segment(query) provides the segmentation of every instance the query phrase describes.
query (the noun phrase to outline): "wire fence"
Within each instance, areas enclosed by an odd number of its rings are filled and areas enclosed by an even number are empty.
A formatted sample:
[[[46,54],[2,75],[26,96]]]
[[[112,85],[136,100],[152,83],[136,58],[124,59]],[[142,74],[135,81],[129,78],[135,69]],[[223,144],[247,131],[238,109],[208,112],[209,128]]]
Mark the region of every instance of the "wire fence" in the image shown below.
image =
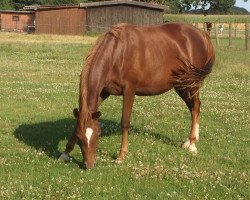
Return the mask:
[[[249,23],[194,23],[193,25],[200,29],[201,29],[207,32],[210,36],[210,37],[215,39],[216,41],[216,45],[220,45],[220,42],[221,38],[228,39],[228,45],[231,46],[233,45],[233,39],[238,38],[244,39],[245,41],[245,48],[246,50],[250,49],[249,45],[250,45],[249,39],[250,41]]]
[[[232,41],[234,38],[238,38],[245,39],[245,48],[248,49],[250,48],[249,45],[250,36],[249,29],[249,23],[212,23],[210,28],[208,28],[206,23],[193,23],[193,25],[200,29],[202,29],[209,33],[211,37],[216,39],[216,44],[220,46],[220,39],[223,38],[228,38],[229,43],[227,44],[230,46],[232,45]],[[48,23],[49,24],[42,24],[34,25],[36,24],[18,23],[2,23],[4,22],[0,23],[0,31],[15,32],[20,32],[35,33],[36,31],[36,27],[37,25],[37,29],[42,28],[44,32],[48,31],[48,33],[51,33],[50,29],[52,29],[52,25]],[[82,30],[82,33],[88,32],[103,32],[109,29],[110,27],[100,25],[96,26],[85,25],[81,26],[74,26],[62,24],[55,24],[54,26],[53,24],[53,29],[60,30],[68,30],[72,29],[73,30]],[[68,33],[75,33],[72,31],[72,32],[68,31]],[[58,33],[56,34],[60,34],[59,30]]]

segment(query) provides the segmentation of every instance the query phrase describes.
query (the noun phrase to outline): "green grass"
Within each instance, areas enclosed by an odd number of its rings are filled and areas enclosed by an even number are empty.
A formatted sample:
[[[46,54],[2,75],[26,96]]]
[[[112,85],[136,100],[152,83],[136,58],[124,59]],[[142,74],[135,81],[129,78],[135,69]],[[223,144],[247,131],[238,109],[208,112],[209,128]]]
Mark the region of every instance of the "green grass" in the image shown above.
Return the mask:
[[[209,15],[203,16],[205,15],[187,14],[181,14],[183,15],[177,14],[165,14],[164,16],[164,20],[167,21],[172,21],[176,22],[177,21],[191,23],[200,23],[204,22],[221,23],[250,23],[250,15]]]
[[[227,47],[227,40],[220,40],[220,46],[216,48],[217,59],[212,73],[206,80],[201,94],[202,108],[200,128],[200,140],[198,144],[198,156],[193,156],[179,147],[185,139],[190,128],[190,115],[185,105],[175,93],[171,91],[163,95],[152,97],[137,97],[134,106],[132,120],[132,127],[129,137],[129,153],[125,162],[120,165],[112,163],[113,158],[117,155],[121,141],[120,124],[122,97],[111,97],[102,104],[100,110],[103,114],[101,118],[102,131],[97,154],[97,165],[95,169],[90,171],[85,171],[79,168],[82,158],[78,145],[73,152],[71,162],[67,163],[58,162],[57,158],[64,149],[68,135],[72,132],[75,121],[72,115],[73,108],[78,106],[78,92],[79,76],[84,60],[93,40],[86,40],[82,37],[24,35],[0,33],[0,178],[0,199],[134,199],[233,199],[250,199],[250,185],[249,178],[250,160],[249,129],[250,119],[249,115],[250,61],[249,51],[244,51],[244,40],[233,40],[233,47]]]

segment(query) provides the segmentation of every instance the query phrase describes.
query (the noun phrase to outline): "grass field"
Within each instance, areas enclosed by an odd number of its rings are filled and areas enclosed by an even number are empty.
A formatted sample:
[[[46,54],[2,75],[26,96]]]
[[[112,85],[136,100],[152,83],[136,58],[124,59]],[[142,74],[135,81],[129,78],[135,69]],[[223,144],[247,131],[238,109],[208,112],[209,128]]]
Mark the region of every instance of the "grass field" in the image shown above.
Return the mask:
[[[250,52],[244,50],[244,40],[238,39],[233,41],[233,47],[227,47],[228,40],[222,40],[216,50],[217,59],[212,73],[206,80],[201,94],[202,108],[200,128],[200,140],[198,144],[198,155],[194,156],[179,147],[187,136],[190,126],[190,115],[185,105],[173,91],[154,97],[137,97],[134,106],[132,120],[132,129],[129,136],[129,154],[125,162],[120,165],[112,163],[119,150],[121,139],[121,133],[119,125],[121,113],[122,97],[111,97],[103,103],[100,110],[103,114],[101,118],[102,131],[97,154],[97,165],[95,169],[90,171],[85,171],[79,168],[83,159],[78,146],[72,153],[71,162],[67,163],[58,162],[57,158],[64,149],[68,135],[73,131],[75,121],[72,115],[72,109],[78,106],[78,91],[79,75],[86,55],[95,38],[90,38],[67,36],[25,35],[10,33],[0,33],[0,199],[134,199],[216,199],[221,200],[250,199],[250,139],[249,134],[250,126]]]
[[[250,23],[250,20],[249,15],[206,15],[206,16],[199,14],[165,14],[164,16],[164,20],[167,21],[177,21],[191,23],[211,22],[214,23]]]

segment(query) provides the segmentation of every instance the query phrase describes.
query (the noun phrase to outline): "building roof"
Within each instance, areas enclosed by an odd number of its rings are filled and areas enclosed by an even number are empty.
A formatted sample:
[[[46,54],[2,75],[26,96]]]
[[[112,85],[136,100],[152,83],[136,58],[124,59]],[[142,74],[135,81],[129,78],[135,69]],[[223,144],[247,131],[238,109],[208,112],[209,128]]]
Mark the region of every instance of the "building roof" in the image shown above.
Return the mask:
[[[162,10],[166,10],[170,8],[168,6],[152,3],[143,2],[130,0],[112,0],[110,1],[102,1],[96,2],[82,3],[78,4],[83,8],[96,7],[106,6],[119,5],[129,5],[141,7],[145,7],[153,9]]]
[[[33,11],[22,11],[8,10],[4,10],[0,11],[0,13],[4,13],[15,14],[32,14],[35,12]]]
[[[144,7],[153,9],[160,10],[165,11],[163,10],[168,10],[169,8],[168,6],[152,3],[143,2],[130,0],[112,0],[110,1],[104,1],[94,2],[84,3],[74,4],[56,5],[38,5],[28,6],[24,6],[22,10],[33,10],[52,9],[72,8],[80,7],[81,8],[102,7],[105,6],[127,5],[136,6],[140,7]]]
[[[33,10],[49,9],[54,9],[69,8],[78,8],[79,6],[79,4],[63,4],[61,5],[38,5],[24,6],[22,10],[31,10],[35,11]]]

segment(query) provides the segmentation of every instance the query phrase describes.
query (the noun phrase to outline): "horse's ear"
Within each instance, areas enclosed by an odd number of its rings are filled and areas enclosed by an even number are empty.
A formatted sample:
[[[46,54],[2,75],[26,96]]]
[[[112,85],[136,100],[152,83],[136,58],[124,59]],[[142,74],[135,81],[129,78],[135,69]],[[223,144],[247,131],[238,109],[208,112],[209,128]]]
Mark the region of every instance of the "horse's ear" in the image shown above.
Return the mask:
[[[73,113],[76,119],[77,118],[79,117],[79,112],[77,108],[74,108]]]
[[[95,120],[100,118],[101,114],[101,112],[97,111],[99,112],[92,113],[92,119],[96,119]]]

